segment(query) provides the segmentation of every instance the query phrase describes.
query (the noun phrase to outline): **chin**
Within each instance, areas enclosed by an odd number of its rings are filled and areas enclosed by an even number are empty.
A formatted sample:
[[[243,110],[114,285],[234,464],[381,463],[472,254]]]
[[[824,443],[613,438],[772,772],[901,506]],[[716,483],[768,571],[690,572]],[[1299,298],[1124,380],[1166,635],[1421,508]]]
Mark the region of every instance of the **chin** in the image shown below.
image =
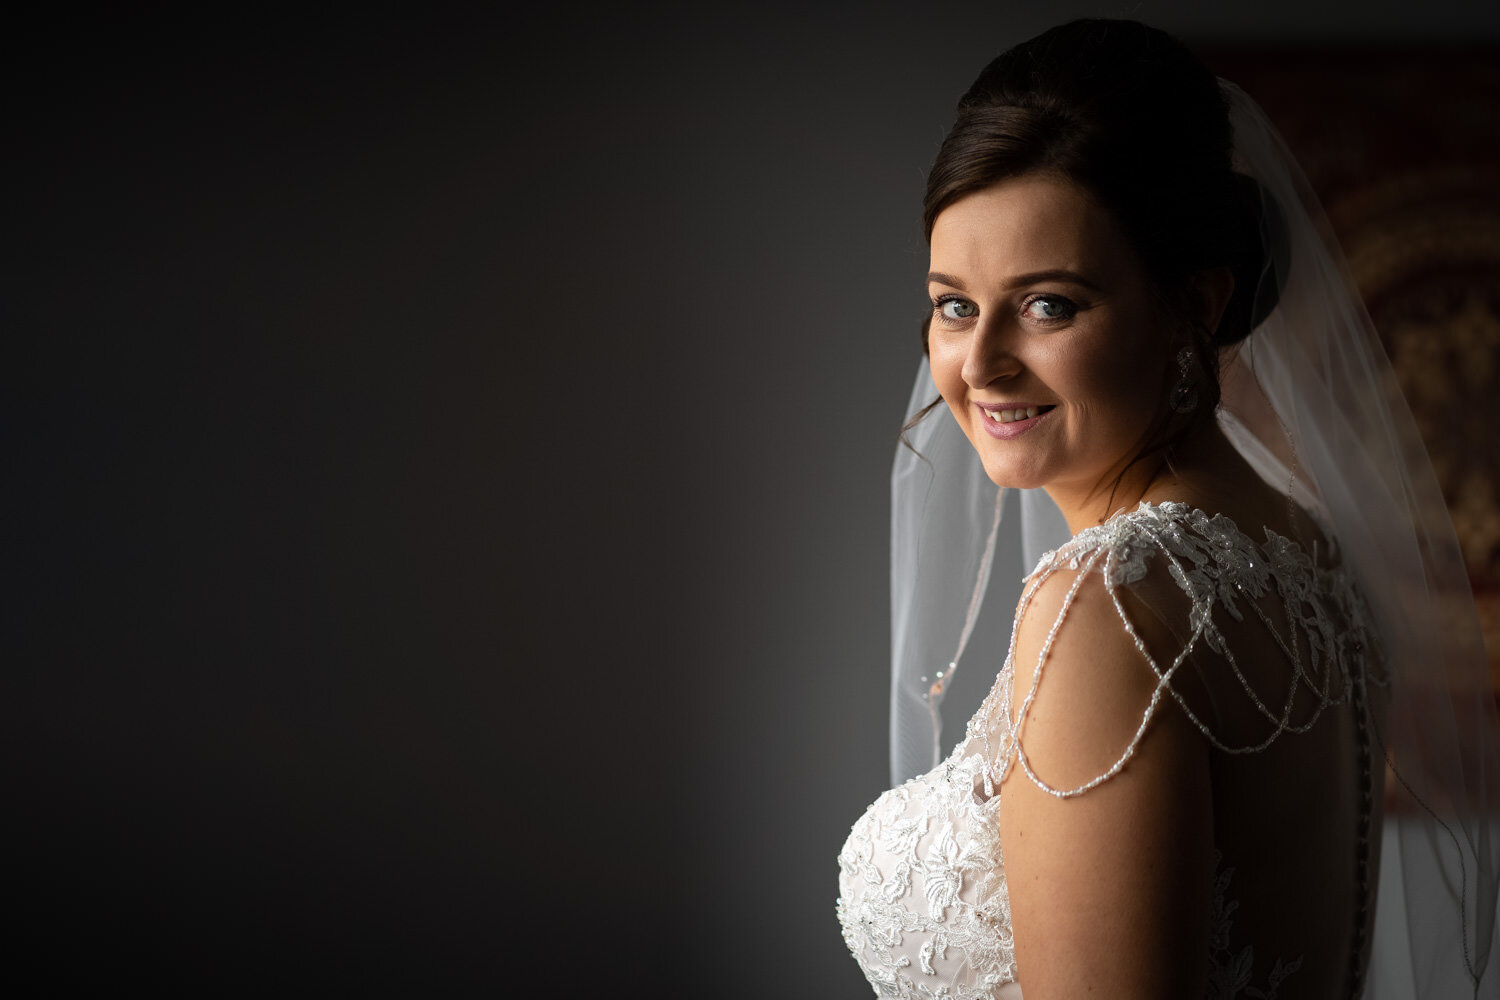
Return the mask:
[[[1046,485],[1047,479],[1038,473],[1020,470],[1007,466],[998,466],[987,463],[983,463],[987,477],[998,487],[1016,489],[1032,489],[1041,488]]]

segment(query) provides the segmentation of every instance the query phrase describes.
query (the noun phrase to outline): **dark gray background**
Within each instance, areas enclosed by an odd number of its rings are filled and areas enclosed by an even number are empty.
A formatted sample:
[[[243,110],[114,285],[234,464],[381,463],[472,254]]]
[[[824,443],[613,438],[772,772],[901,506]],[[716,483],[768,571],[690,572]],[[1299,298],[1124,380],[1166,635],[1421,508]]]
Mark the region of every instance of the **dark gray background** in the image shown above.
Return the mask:
[[[563,8],[551,14],[243,13],[98,20],[62,15],[15,28],[5,69],[10,171],[5,213],[5,601],[6,906],[16,933],[5,976],[40,975],[58,992],[130,982],[207,993],[328,986],[365,993],[739,997],[868,995],[833,920],[837,848],[886,779],[887,469],[916,359],[925,254],[917,219],[922,179],[962,88],[997,51],[1071,15],[1138,16],[1198,42],[1451,42],[1500,38],[1500,7],[1480,2],[1141,3],[1059,3]]]

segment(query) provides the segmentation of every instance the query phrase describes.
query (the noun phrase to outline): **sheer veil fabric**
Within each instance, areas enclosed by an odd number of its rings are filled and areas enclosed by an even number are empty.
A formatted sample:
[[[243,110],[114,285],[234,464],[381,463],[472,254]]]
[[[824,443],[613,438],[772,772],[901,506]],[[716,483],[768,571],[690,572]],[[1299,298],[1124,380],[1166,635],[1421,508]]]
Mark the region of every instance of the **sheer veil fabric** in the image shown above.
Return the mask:
[[[1364,995],[1368,1000],[1500,996],[1500,973],[1495,968],[1497,875],[1500,869],[1500,736],[1483,643],[1460,550],[1424,446],[1314,195],[1286,147],[1256,104],[1235,85],[1221,80],[1234,125],[1236,168],[1262,186],[1262,237],[1273,250],[1260,289],[1281,292],[1276,308],[1224,362],[1220,425],[1247,462],[1317,521],[1362,589],[1381,637],[1389,680],[1389,716],[1374,728],[1375,752],[1387,761],[1387,814],[1378,879],[1375,931]],[[891,765],[895,784],[935,767],[979,704],[945,704],[955,670],[995,670],[997,657],[965,667],[965,646],[985,610],[989,581],[1017,581],[1070,536],[1061,514],[1043,491],[999,490],[990,480],[947,408],[938,407],[910,431],[893,467]],[[936,397],[926,360],[922,361],[908,410],[908,420]]]

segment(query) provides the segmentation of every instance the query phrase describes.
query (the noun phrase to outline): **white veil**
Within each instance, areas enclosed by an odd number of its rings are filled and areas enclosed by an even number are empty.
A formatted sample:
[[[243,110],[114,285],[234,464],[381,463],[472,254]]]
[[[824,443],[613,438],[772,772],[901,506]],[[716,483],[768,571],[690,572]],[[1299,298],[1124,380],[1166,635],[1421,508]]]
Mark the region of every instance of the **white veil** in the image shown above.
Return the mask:
[[[1500,732],[1483,643],[1460,550],[1425,448],[1315,197],[1289,152],[1258,106],[1235,85],[1222,81],[1234,126],[1236,169],[1260,182],[1263,194],[1262,235],[1273,253],[1261,286],[1281,288],[1278,305],[1225,364],[1221,427],[1261,475],[1321,521],[1362,587],[1384,639],[1391,685],[1389,719],[1375,730],[1375,753],[1387,757],[1388,808],[1378,882],[1375,933],[1364,995],[1368,1000],[1500,996],[1500,974],[1495,968],[1497,873],[1500,869]],[[1042,554],[1070,537],[1060,513],[1043,491],[998,490],[945,406],[939,406],[910,430],[893,468],[891,765],[897,784],[936,765],[973,711],[1005,654],[995,649],[967,669],[986,674],[971,704],[946,706],[969,639],[987,615],[1009,615],[1012,608],[984,598],[991,581],[1016,587]],[[920,366],[907,414],[909,421],[936,396],[925,359]],[[958,723],[947,738],[942,731],[944,716]]]

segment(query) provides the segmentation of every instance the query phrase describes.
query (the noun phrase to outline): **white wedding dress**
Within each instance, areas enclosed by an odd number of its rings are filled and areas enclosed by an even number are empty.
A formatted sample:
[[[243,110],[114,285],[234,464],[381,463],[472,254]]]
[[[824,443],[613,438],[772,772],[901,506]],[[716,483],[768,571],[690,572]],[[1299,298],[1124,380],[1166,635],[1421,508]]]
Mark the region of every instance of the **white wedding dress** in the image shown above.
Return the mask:
[[[1140,504],[1043,556],[1028,581],[1059,573],[1078,574],[1155,612],[1175,638],[1177,649],[1142,649],[1142,665],[1157,672],[1158,696],[1142,712],[1185,711],[1211,748],[1217,876],[1202,911],[1209,924],[1208,998],[1358,997],[1368,956],[1381,825],[1368,722],[1380,720],[1383,677],[1375,632],[1356,584],[1320,538],[1308,549],[1266,527],[1257,541],[1231,521],[1178,503]],[[840,854],[838,915],[846,943],[878,997],[1013,1000],[1022,996],[999,830],[1001,779],[1041,781],[1018,749],[1011,702],[1035,687],[1045,663],[1024,665],[1017,676],[1012,649],[988,698],[949,757],[932,770],[884,793],[855,824]],[[1111,768],[1100,768],[1099,782],[1122,770],[1150,728],[1145,725]],[[1115,600],[1123,627],[1137,635],[1123,602]],[[1066,628],[1067,602],[1055,625]]]

